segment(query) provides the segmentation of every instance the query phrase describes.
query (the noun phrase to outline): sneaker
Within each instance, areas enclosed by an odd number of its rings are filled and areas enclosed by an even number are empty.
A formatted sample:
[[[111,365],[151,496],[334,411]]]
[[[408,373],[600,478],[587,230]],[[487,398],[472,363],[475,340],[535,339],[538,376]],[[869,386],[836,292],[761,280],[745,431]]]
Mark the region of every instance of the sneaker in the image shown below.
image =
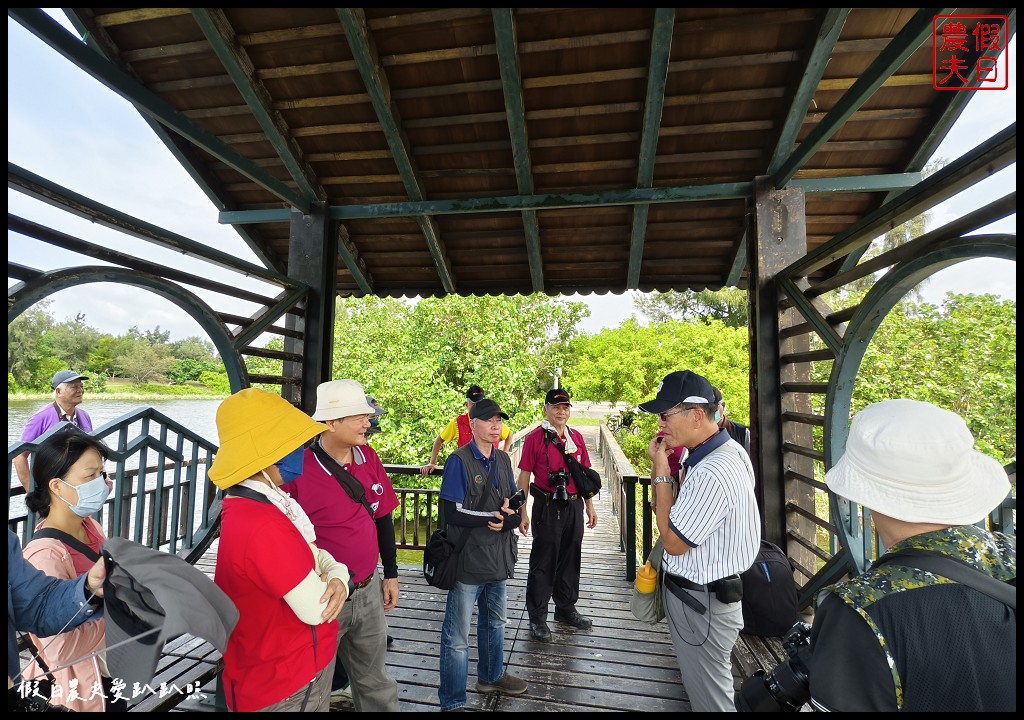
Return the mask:
[[[588,630],[592,628],[593,623],[589,618],[579,613],[576,609],[564,612],[556,611],[553,618],[557,621],[562,622],[583,630]]]
[[[535,623],[531,621],[529,627],[533,639],[542,642],[550,641],[552,636],[551,632],[545,621]]]
[[[350,684],[346,684],[343,688],[331,691],[331,702],[352,701],[352,695]]]
[[[387,634],[386,639],[386,645],[389,649],[391,647],[394,641],[393,637]]]
[[[478,680],[476,686],[476,691],[482,693],[500,693],[508,695],[521,695],[527,692],[528,686],[525,681],[507,672],[503,676],[492,684],[486,683]]]

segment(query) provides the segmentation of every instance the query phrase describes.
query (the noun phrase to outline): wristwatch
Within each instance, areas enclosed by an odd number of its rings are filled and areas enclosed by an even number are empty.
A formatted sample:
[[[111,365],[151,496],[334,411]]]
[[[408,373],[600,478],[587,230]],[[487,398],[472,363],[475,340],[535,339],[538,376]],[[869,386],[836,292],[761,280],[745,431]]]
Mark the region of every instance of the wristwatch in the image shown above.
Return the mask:
[[[652,479],[652,485],[657,485],[665,483],[674,483],[674,478],[667,476],[659,476]]]

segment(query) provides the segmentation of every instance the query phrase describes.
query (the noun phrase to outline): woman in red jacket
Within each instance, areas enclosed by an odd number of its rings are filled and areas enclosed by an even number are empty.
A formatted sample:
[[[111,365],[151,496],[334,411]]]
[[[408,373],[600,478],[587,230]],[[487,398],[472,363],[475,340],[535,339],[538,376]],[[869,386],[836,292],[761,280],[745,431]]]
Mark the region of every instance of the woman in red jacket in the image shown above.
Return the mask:
[[[214,582],[233,600],[241,615],[224,654],[223,681],[227,704],[232,711],[328,711],[338,632],[337,618],[350,591],[348,569],[314,544],[314,528],[300,505],[278,488],[300,475],[304,445],[326,429],[279,396],[250,387],[231,396],[220,405],[216,419],[221,446],[208,472],[211,481],[225,492]]]

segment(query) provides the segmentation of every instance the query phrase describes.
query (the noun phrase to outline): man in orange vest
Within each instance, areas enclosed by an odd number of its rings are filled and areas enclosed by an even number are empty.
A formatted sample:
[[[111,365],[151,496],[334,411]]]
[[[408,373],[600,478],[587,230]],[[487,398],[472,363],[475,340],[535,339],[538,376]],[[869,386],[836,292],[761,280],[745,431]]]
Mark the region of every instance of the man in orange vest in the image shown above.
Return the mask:
[[[422,476],[429,476],[436,467],[439,453],[443,445],[457,439],[457,447],[461,448],[473,439],[472,433],[469,422],[469,410],[477,402],[484,399],[487,395],[479,385],[472,385],[467,389],[465,405],[467,411],[450,421],[435,439],[432,447],[430,461],[420,469]],[[502,423],[501,440],[505,442],[502,448],[507,453],[512,445],[512,437],[508,426]]]

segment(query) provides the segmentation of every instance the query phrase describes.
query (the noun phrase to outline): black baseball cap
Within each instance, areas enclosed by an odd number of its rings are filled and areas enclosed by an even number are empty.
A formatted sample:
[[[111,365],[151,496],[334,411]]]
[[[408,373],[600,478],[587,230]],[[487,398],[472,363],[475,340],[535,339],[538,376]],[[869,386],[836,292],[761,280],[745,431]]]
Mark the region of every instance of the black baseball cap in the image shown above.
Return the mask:
[[[707,379],[690,371],[677,371],[667,375],[659,386],[656,398],[639,405],[640,409],[646,412],[655,414],[664,412],[682,403],[703,404],[716,404],[714,389]]]
[[[571,405],[569,392],[563,388],[556,388],[548,391],[545,397],[545,404],[550,404],[554,405],[561,404]]]
[[[477,385],[471,385],[466,392],[466,398],[470,401],[476,403],[484,399],[486,395],[482,388]]]
[[[503,412],[496,402],[490,399],[485,398],[477,402],[469,409],[469,415],[470,419],[482,419],[489,420],[497,415],[506,420],[510,417]]]

